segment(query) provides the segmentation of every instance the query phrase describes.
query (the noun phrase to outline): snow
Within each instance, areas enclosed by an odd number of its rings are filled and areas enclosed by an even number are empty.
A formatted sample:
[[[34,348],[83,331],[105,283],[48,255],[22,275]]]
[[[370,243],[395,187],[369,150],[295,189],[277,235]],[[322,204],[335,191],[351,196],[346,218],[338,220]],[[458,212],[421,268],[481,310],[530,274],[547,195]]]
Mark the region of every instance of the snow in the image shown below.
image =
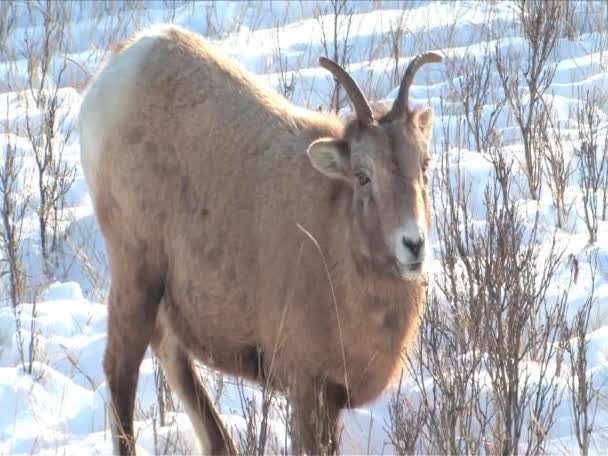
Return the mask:
[[[62,228],[64,251],[54,268],[54,280],[14,309],[7,304],[7,295],[0,293],[0,454],[107,454],[112,452],[106,409],[107,390],[102,365],[106,336],[107,263],[102,239],[92,211],[90,196],[80,167],[78,136],[75,121],[81,98],[80,90],[87,74],[70,62],[58,82],[64,56],[56,55],[51,72],[60,100],[57,144],[62,150],[62,161],[75,165],[77,174],[67,196]],[[449,99],[450,90],[459,80],[449,80],[445,68],[459,59],[473,57],[479,61],[508,50],[517,60],[524,44],[508,2],[415,2],[408,2],[405,10],[390,2],[351,2],[354,13],[349,33],[352,50],[349,69],[373,99],[391,101],[399,90],[392,78],[395,63],[387,39],[394,24],[403,21],[407,28],[401,42],[400,75],[413,55],[426,50],[436,50],[446,56],[445,64],[424,66],[411,89],[412,105],[431,105],[435,111],[432,170],[438,169],[440,154],[447,154],[448,173],[461,175],[466,189],[481,189],[496,178],[488,157],[469,148],[460,124],[458,106]],[[311,107],[327,104],[334,79],[318,66],[318,57],[324,53],[321,43],[322,25],[332,21],[327,2],[218,2],[178,3],[173,13],[165,1],[145,1],[141,10],[118,11],[114,2],[103,12],[95,1],[75,2],[72,21],[66,31],[68,56],[91,74],[104,56],[106,45],[145,25],[170,21],[212,37],[223,49],[274,89],[280,90],[278,46],[288,79],[292,74],[297,82],[291,97],[295,104]],[[10,60],[0,56],[0,149],[12,145],[21,168],[17,186],[20,198],[29,201],[21,254],[33,284],[43,279],[35,212],[38,196],[34,180],[34,150],[25,135],[27,119],[35,129],[43,117],[30,98],[15,91],[24,87],[27,73],[26,41],[41,35],[41,12],[23,10],[16,18],[16,29],[6,39],[14,53]],[[566,194],[567,205],[572,205],[564,230],[559,231],[556,242],[579,260],[579,276],[569,295],[569,319],[588,297],[592,286],[589,253],[596,255],[598,272],[594,285],[596,304],[593,311],[588,353],[590,373],[605,395],[608,376],[608,222],[600,222],[597,244],[589,247],[581,210],[580,192],[573,176]],[[591,20],[580,20],[581,28],[574,39],[558,38],[555,54],[555,77],[546,94],[552,101],[552,114],[565,133],[575,135],[575,110],[586,90],[608,90],[608,45]],[[169,453],[196,451],[194,431],[185,413],[168,414],[164,428],[158,422],[153,361],[148,351],[140,370],[136,411],[138,446],[146,454],[158,453],[169,436],[179,435],[177,446],[168,449]],[[394,451],[387,436],[388,406],[394,386],[375,402],[345,413],[342,453],[386,453]],[[222,417],[235,433],[245,432],[244,398],[261,403],[260,390],[227,377],[220,392],[213,372],[200,368],[213,394],[218,394]],[[540,213],[546,249],[556,222],[556,212],[547,187],[538,202],[529,199],[523,170],[516,164],[513,171],[514,191],[521,212],[531,224],[538,209]],[[552,449],[577,449],[566,397],[558,410],[557,422],[551,433]],[[522,144],[507,111],[498,120],[497,127],[514,157],[521,156]],[[482,229],[486,213],[482,192],[471,191],[470,205],[475,224]],[[563,258],[547,298],[553,300],[570,277],[571,268]],[[289,442],[277,409],[271,415],[272,429],[278,448]],[[605,97],[602,107],[601,131],[607,131],[608,108]],[[483,116],[491,115],[493,99],[484,100]],[[585,18],[586,1],[577,3],[578,17]],[[526,365],[533,380],[538,375],[534,362]],[[590,4],[598,16],[602,18],[602,2]],[[413,384],[405,383],[412,398],[419,394]],[[608,425],[605,415],[598,417],[597,428]],[[125,20],[123,28],[116,28],[117,13]],[[28,354],[33,350],[36,356],[30,367]],[[315,11],[328,13],[317,21]],[[375,43],[378,52],[371,56],[370,49]],[[498,93],[502,90],[492,74]],[[434,257],[439,255],[435,238]],[[438,272],[437,259],[432,269]]]

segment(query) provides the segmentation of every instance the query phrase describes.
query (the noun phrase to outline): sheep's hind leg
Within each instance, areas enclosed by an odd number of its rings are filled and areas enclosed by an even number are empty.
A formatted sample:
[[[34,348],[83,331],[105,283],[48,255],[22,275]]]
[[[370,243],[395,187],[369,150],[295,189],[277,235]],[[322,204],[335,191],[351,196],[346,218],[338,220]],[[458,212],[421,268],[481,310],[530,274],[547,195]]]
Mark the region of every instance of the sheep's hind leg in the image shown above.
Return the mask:
[[[145,266],[133,264],[129,259],[138,256],[127,256],[128,250],[122,250],[122,255],[111,257],[112,271],[112,280],[108,306],[108,337],[103,363],[110,394],[110,415],[114,453],[122,455],[135,454],[135,440],[133,432],[133,412],[140,365],[154,329],[158,307],[162,293],[162,286],[157,285],[162,282],[157,275],[152,273]]]
[[[163,319],[161,315],[151,344],[154,352],[159,360],[169,384],[178,396],[191,421],[203,452],[215,455],[220,454],[237,455],[235,447],[218,413],[193,367],[192,360],[188,354],[181,346],[169,328],[162,326]]]

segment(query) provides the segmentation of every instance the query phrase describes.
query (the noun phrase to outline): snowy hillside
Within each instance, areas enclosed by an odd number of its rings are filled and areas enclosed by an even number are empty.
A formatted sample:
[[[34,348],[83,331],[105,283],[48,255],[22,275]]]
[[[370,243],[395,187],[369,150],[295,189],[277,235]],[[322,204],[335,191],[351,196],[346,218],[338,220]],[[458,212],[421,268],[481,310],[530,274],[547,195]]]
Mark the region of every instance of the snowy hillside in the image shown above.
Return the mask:
[[[0,19],[0,243],[0,454],[107,454],[112,452],[106,407],[106,385],[102,367],[106,329],[107,261],[80,163],[76,119],[84,85],[114,43],[147,25],[171,21],[207,36],[267,84],[301,106],[328,111],[334,90],[334,79],[317,64],[321,54],[339,58],[371,99],[392,101],[408,61],[421,51],[436,50],[446,57],[443,63],[423,66],[411,88],[410,103],[435,109],[431,190],[434,206],[432,304],[411,363],[416,373],[395,384],[375,403],[344,413],[343,454],[392,454],[398,452],[497,452],[506,439],[499,431],[505,416],[502,385],[520,384],[514,391],[521,434],[516,447],[553,453],[604,452],[607,426],[608,362],[608,5],[604,2],[564,2],[558,18],[548,20],[549,8],[543,8],[538,22],[519,14],[518,2],[320,1],[189,2],[144,0],[136,2],[82,1],[53,3],[49,11],[45,2],[0,2]],[[137,443],[143,454],[186,453],[196,451],[194,433],[187,417],[180,409],[159,411],[157,368],[149,352],[141,366],[136,409]],[[243,443],[261,422],[252,413],[261,409],[262,393],[258,388],[201,368],[202,374],[236,440]],[[271,437],[267,452],[289,451],[285,404],[278,398],[270,415]],[[515,347],[516,375],[500,379],[502,345],[512,347],[511,337],[526,348]],[[580,434],[580,397],[591,420]],[[439,444],[439,433],[447,434],[452,430],[459,445]],[[482,328],[490,336],[471,346],[474,327]],[[512,242],[502,258],[499,239],[504,231]],[[491,305],[493,291],[505,298],[506,308]],[[510,271],[536,271],[532,278],[524,272],[509,283]],[[441,322],[445,331],[440,338],[430,330]],[[551,35],[552,26],[560,32],[544,43],[541,34]],[[547,53],[532,51],[535,40]],[[514,302],[526,302],[518,315]],[[578,335],[588,334],[581,350]],[[338,108],[349,110],[344,96]],[[500,184],[508,181],[507,199]],[[484,298],[490,304],[474,308]]]

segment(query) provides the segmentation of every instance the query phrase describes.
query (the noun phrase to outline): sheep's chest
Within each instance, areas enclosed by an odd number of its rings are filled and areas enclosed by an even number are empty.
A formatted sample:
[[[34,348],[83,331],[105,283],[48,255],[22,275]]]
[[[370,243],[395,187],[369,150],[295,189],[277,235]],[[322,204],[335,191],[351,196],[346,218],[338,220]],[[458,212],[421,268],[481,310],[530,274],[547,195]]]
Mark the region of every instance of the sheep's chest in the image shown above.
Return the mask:
[[[399,370],[403,358],[402,356],[416,332],[418,319],[416,317],[419,303],[406,303],[401,301],[382,304],[377,303],[367,313],[354,328],[351,338],[352,342],[347,350],[347,368],[348,388],[354,405],[373,400],[379,396]]]

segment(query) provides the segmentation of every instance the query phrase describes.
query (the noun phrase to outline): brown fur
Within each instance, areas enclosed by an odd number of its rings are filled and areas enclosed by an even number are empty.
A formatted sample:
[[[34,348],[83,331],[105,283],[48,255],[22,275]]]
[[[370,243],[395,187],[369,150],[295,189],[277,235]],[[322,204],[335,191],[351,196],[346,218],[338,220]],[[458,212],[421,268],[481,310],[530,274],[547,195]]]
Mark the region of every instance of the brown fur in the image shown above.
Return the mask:
[[[181,373],[167,376],[182,400],[201,416],[213,452],[233,452],[216,412],[200,412],[210,405],[190,366],[193,358],[229,374],[272,383],[291,396],[298,419],[299,443],[309,454],[338,449],[335,435],[339,410],[375,399],[387,386],[417,328],[423,307],[424,275],[405,277],[395,272],[386,240],[387,233],[405,217],[424,217],[428,227],[430,215],[421,165],[427,158],[431,121],[419,113],[397,123],[360,128],[356,120],[346,124],[334,117],[296,108],[267,88],[201,38],[174,26],[154,44],[137,70],[136,85],[128,97],[126,120],[116,128],[102,130],[102,149],[94,166],[85,167],[99,223],[107,244],[112,278],[109,302],[108,344],[104,362],[117,419],[125,432],[119,447],[121,454],[133,450],[132,415],[138,367],[149,342],[165,367]],[[351,166],[341,179],[332,179],[313,168],[306,149],[322,137],[338,142]],[[364,216],[359,214],[354,165],[372,167],[379,190]],[[123,53],[136,39],[120,46]]]

